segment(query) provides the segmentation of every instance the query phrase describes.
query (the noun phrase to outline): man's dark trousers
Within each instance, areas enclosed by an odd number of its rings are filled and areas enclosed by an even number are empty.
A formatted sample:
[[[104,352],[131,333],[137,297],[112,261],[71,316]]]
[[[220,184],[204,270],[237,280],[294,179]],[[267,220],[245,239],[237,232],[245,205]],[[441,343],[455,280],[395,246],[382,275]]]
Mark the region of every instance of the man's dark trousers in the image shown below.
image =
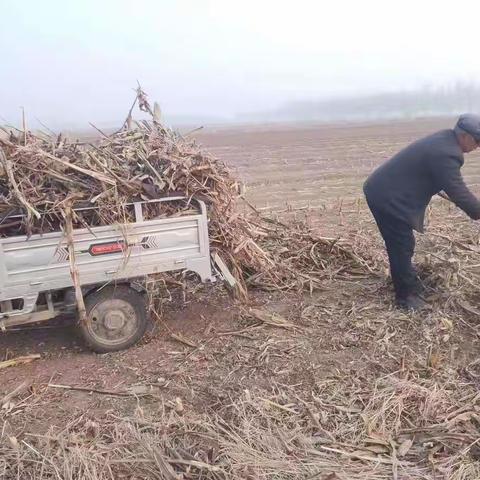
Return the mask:
[[[415,247],[415,239],[412,227],[406,223],[398,219],[369,203],[369,207],[374,217],[385,243],[389,259],[391,275],[395,291],[397,301],[406,299],[407,295],[418,293],[419,287],[419,282],[414,268],[412,264],[412,259]]]

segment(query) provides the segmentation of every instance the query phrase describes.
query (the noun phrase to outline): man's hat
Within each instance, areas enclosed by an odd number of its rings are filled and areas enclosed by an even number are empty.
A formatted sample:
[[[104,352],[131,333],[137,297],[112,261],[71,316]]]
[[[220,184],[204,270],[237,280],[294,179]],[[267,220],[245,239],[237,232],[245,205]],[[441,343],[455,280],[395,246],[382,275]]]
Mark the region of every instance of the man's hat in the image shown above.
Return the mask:
[[[456,126],[461,129],[473,136],[476,141],[480,143],[480,115],[472,114],[464,114],[459,117]]]

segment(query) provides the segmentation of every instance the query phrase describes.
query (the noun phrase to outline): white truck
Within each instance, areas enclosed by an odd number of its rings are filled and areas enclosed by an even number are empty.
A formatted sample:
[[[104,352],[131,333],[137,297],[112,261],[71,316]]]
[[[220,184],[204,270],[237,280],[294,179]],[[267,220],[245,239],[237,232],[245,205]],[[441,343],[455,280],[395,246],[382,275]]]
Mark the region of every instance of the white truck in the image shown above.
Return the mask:
[[[196,203],[196,212],[171,218],[144,219],[145,210],[151,203],[182,200],[183,196],[128,204],[134,212],[135,222],[117,225],[73,229],[73,243],[76,267],[86,307],[86,321],[77,322],[78,329],[90,348],[97,352],[111,352],[129,347],[142,337],[148,325],[146,306],[146,293],[142,285],[147,276],[163,272],[185,270],[194,272],[205,282],[217,280],[211,264],[206,206],[202,201],[192,200],[192,205]],[[65,232],[60,231],[44,234],[0,238],[0,330],[6,331],[11,327],[45,321],[64,314],[76,311],[75,291],[71,273],[69,253]]]

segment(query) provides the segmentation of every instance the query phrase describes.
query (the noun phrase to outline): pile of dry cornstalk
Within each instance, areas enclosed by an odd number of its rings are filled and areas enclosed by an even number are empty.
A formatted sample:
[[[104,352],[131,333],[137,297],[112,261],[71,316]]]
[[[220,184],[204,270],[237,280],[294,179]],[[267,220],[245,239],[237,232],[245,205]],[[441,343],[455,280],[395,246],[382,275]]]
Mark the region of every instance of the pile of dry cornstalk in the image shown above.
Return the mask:
[[[203,151],[196,143],[164,127],[148,102],[145,94],[139,87],[135,101],[122,129],[110,135],[102,134],[101,140],[93,143],[72,142],[65,138],[42,134],[34,134],[25,130],[8,130],[8,138],[0,139],[0,236],[27,235],[65,229],[71,222],[74,228],[121,223],[131,220],[124,204],[139,199],[150,199],[175,194],[200,198],[208,204],[211,245],[227,262],[238,282],[240,293],[245,296],[248,284],[265,288],[286,289],[301,286],[315,288],[326,275],[350,269],[365,268],[365,261],[328,239],[314,237],[304,223],[287,225],[261,217],[252,206],[247,213],[239,209],[240,188],[238,183],[225,164]],[[151,116],[151,121],[132,121],[132,110],[136,104]],[[159,205],[150,212],[151,216],[173,214]],[[97,207],[79,212],[74,208],[85,205]],[[334,259],[341,259],[341,264],[329,269],[335,263]]]

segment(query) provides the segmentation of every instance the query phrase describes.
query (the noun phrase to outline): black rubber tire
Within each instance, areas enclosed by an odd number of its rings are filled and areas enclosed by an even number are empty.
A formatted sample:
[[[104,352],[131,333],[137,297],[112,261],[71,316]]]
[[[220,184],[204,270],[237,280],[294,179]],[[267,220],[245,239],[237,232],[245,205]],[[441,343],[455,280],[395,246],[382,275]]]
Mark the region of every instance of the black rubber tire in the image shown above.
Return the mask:
[[[141,339],[147,329],[148,323],[144,294],[140,293],[133,289],[124,285],[119,286],[110,286],[94,292],[88,295],[85,299],[85,303],[87,318],[85,325],[80,320],[77,324],[78,332],[90,349],[98,353],[105,353],[123,350],[133,345]],[[134,322],[130,332],[123,338],[120,336],[119,340],[112,341],[94,331],[98,328],[94,323],[95,318],[92,317],[99,308],[108,311],[108,302],[113,300],[124,309],[133,314]]]

